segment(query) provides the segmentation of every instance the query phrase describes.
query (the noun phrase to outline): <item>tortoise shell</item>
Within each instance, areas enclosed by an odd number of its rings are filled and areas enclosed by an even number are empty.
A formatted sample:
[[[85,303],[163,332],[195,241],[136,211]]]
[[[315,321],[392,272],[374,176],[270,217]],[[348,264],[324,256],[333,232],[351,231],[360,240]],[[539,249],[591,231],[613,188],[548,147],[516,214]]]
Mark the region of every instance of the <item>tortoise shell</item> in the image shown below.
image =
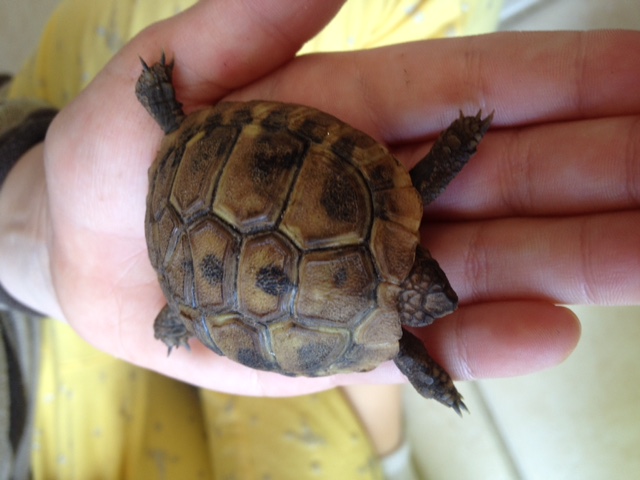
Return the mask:
[[[149,172],[150,186],[147,202],[146,234],[152,260],[171,311],[180,316],[188,331],[214,351],[253,368],[307,376],[369,370],[397,355],[402,330],[397,303],[401,282],[406,279],[414,263],[423,205],[407,171],[381,144],[333,116],[308,107],[261,101],[226,103],[186,116],[177,129],[165,136],[159,153]]]

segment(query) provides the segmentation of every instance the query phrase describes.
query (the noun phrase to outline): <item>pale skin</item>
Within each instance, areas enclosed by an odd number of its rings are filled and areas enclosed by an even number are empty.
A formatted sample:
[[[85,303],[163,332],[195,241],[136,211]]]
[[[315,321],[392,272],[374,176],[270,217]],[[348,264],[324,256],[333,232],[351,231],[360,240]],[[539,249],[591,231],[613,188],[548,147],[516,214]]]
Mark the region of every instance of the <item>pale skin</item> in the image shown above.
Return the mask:
[[[175,81],[179,99],[188,112],[223,99],[266,99],[302,103],[327,111],[387,144],[409,168],[427,151],[435,135],[462,110],[467,114],[495,110],[493,125],[477,155],[428,210],[422,239],[446,272],[461,301],[459,311],[426,329],[424,340],[432,356],[457,380],[520,375],[550,367],[567,357],[578,341],[580,327],[575,315],[557,304],[631,305],[640,303],[640,101],[637,84],[640,73],[640,32],[508,34],[407,44],[376,50],[292,59],[297,49],[327,22],[342,2],[318,0],[295,5],[284,0],[235,2],[201,1],[193,9],[144,31],[120,51],[89,87],[57,116],[44,143],[30,150],[12,171],[0,193],[0,282],[21,302],[66,322],[95,347],[133,363],[203,387],[232,393],[270,396],[302,394],[342,385],[399,383],[404,379],[390,362],[372,372],[311,379],[294,379],[250,369],[217,356],[195,341],[190,352],[180,348],[167,359],[165,346],[153,338],[152,323],[165,302],[147,256],[143,225],[148,171],[163,133],[134,98],[134,85],[140,73],[139,58],[158,59],[162,49],[176,59]]]

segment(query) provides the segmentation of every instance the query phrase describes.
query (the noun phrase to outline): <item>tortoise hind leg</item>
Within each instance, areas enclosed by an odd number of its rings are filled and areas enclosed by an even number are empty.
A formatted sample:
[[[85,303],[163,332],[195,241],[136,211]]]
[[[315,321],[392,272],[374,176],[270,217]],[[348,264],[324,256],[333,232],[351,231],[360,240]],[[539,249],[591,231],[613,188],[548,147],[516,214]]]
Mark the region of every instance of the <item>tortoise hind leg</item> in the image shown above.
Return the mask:
[[[402,326],[421,327],[429,325],[436,319],[450,314],[457,308],[458,302],[457,295],[451,286],[444,272],[426,249],[419,245],[416,250],[415,260],[411,272],[401,285],[401,293],[398,298],[398,310]]]
[[[154,322],[154,334],[155,338],[161,340],[168,348],[168,356],[172,349],[182,346],[188,350],[190,349],[188,341],[191,336],[180,317],[171,310],[168,305],[165,305],[156,318]]]
[[[450,314],[457,308],[458,299],[445,274],[426,249],[418,245],[414,265],[409,275],[402,285],[402,292],[398,298],[398,309],[402,326],[421,327],[429,325],[437,318]],[[424,397],[432,398],[452,408],[460,415],[462,410],[467,410],[448,373],[436,362],[429,355],[421,340],[403,327],[403,334],[400,340],[399,352],[394,361],[403,374],[407,377],[416,390]]]
[[[451,408],[459,415],[468,410],[448,373],[436,362],[430,357],[421,340],[403,328],[403,335],[401,339],[399,352],[394,361],[400,370],[409,380],[418,393],[427,398],[432,398]]]

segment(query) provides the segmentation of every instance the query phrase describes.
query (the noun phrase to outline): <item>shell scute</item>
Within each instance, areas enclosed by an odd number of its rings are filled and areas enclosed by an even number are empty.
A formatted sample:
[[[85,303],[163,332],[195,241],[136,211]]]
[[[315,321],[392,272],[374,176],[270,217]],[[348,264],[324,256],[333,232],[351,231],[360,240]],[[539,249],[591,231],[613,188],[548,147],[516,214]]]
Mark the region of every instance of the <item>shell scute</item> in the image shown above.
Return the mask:
[[[351,341],[347,331],[337,329],[329,330],[310,329],[291,322],[283,322],[272,326],[270,330],[271,342],[273,346],[273,352],[282,371],[311,376],[327,374],[330,366],[342,356]]]
[[[304,157],[307,146],[304,142],[285,131],[266,132],[258,125],[249,124],[242,130],[221,176],[212,211],[244,233],[272,227],[278,219],[283,209],[300,164]]]
[[[297,317],[309,319],[314,323],[329,322],[335,326],[350,326],[366,312],[375,306],[375,291],[378,280],[368,252],[362,248],[345,249],[313,252],[304,254],[300,262],[298,294],[295,304],[295,312]]]
[[[394,222],[377,219],[374,223],[371,234],[370,243],[370,248],[379,271],[383,277],[394,283],[399,284],[406,278],[413,266],[418,239],[415,233]]]
[[[302,167],[279,228],[302,249],[325,248],[359,244],[364,240],[370,227],[372,213],[371,196],[368,187],[355,167],[342,161],[330,152],[316,145],[310,150]]]
[[[195,297],[200,308],[210,311],[225,308],[233,308],[235,300],[235,288],[234,281],[237,269],[237,258],[240,247],[240,240],[234,232],[221,222],[213,217],[207,217],[195,223],[189,230],[189,244],[194,272],[194,284]]]
[[[177,167],[171,192],[170,203],[183,218],[188,218],[202,212],[210,209],[215,188],[220,174],[238,134],[238,130],[230,127],[219,127],[214,134],[206,135],[204,131],[200,131],[186,143],[180,164]]]
[[[290,304],[297,282],[297,272],[298,252],[286,238],[276,232],[251,236],[244,242],[240,255],[240,265],[237,284],[239,309],[264,322],[277,318],[287,313],[290,309]]]

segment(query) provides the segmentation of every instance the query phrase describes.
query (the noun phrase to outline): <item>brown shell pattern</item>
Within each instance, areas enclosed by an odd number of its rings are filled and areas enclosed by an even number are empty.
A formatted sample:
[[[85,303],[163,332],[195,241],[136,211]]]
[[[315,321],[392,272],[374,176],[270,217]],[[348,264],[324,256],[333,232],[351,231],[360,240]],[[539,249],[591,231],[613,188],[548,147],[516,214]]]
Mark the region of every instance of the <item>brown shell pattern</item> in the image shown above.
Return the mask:
[[[311,108],[267,102],[223,103],[187,117],[178,130],[167,136],[150,171],[146,232],[152,259],[170,306],[180,312],[189,330],[211,349],[249,366],[294,375],[323,375],[344,371],[367,370],[396,355],[401,331],[396,305],[399,284],[407,275],[414,260],[423,205],[406,171],[388,151],[369,137],[331,116]]]

